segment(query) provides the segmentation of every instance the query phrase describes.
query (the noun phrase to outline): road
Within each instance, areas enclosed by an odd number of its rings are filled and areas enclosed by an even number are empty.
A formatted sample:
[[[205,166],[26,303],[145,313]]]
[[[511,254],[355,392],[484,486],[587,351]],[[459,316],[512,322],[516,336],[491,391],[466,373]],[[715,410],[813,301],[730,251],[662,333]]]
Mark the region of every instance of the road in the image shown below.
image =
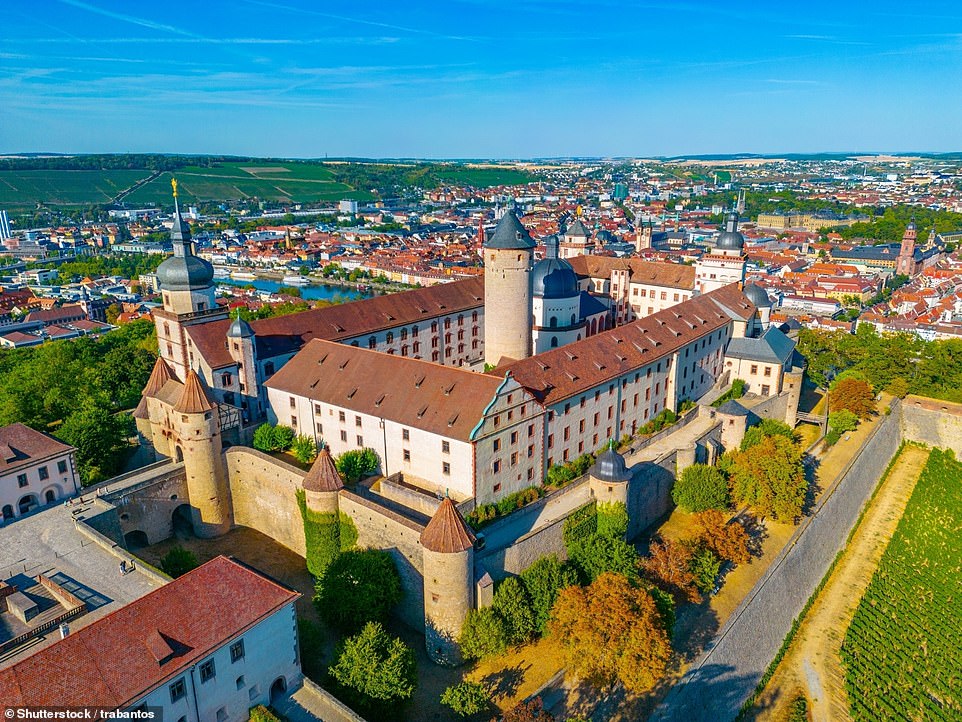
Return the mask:
[[[849,531],[889,460],[899,445],[900,434],[897,408],[874,429],[861,450],[827,489],[811,517],[804,520],[782,553],[679,683],[675,685],[650,719],[659,721],[714,722],[734,719],[745,699],[751,694],[780,647],[792,624],[840,549],[845,545]]]

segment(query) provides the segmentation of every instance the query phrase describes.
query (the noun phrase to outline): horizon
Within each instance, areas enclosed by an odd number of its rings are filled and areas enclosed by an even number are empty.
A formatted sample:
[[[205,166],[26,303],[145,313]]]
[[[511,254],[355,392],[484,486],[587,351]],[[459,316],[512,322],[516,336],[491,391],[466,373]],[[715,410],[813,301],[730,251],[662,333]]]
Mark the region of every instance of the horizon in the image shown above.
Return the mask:
[[[962,75],[962,10],[943,0],[927,4],[923,12],[887,0],[867,8],[815,2],[800,11],[741,4],[724,8],[708,2],[619,4],[609,0],[589,4],[535,0],[496,4],[465,0],[436,7],[421,3],[400,7],[379,1],[343,14],[319,10],[304,0],[246,0],[195,7],[177,0],[159,9],[111,1],[61,0],[28,10],[8,9],[0,56],[0,100],[5,110],[0,145],[8,154],[145,153],[317,159],[386,160],[676,158],[703,156],[938,154],[962,150],[962,133],[948,120],[962,110],[958,96],[947,92]],[[850,151],[857,147],[901,150]]]

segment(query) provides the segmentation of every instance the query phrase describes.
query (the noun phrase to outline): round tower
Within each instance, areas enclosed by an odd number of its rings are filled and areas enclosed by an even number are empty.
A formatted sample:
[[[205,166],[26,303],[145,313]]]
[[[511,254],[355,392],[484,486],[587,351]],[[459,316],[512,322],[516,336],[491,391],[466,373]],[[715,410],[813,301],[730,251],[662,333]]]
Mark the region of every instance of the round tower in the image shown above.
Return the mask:
[[[238,315],[229,326],[227,334],[227,343],[230,356],[238,366],[238,386],[241,398],[240,403],[245,422],[261,418],[264,414],[257,377],[256,339],[254,330],[248,322],[244,320]]]
[[[606,449],[597,456],[595,462],[588,471],[590,493],[598,502],[605,503],[617,502],[628,505],[628,487],[633,475],[629,469],[623,456],[615,450],[613,439]]]
[[[216,407],[211,403],[195,371],[189,370],[180,398],[173,409],[176,429],[175,458],[184,461],[194,534],[202,538],[212,538],[222,535],[231,529],[233,520],[226,470],[223,462],[221,437]]]
[[[310,470],[304,478],[302,483],[305,494],[305,502],[308,509],[313,512],[321,514],[337,514],[339,510],[338,499],[338,493],[343,486],[342,481],[327,447],[322,445]]]
[[[546,256],[535,264],[532,271],[532,291],[533,349],[535,354],[579,340],[586,335],[586,322],[581,317],[581,295],[576,274],[568,262],[558,257],[558,236],[549,236],[545,240]]]
[[[771,321],[772,303],[766,291],[761,287],[753,283],[749,283],[744,286],[743,293],[756,307],[761,327],[761,334],[768,330]]]
[[[490,239],[486,240],[483,247],[485,298],[484,326],[485,362],[495,367],[503,357],[518,360],[531,356],[532,334],[531,323],[532,309],[531,270],[535,243],[513,211],[509,210],[502,217]]]
[[[423,572],[425,639],[427,652],[435,663],[452,666],[460,664],[463,660],[457,640],[468,612],[474,608],[474,536],[450,498],[446,497],[422,532],[420,540],[423,551]]]
[[[749,411],[735,400],[729,400],[715,410],[715,415],[721,420],[721,442],[726,451],[737,450],[740,446],[746,431]]]

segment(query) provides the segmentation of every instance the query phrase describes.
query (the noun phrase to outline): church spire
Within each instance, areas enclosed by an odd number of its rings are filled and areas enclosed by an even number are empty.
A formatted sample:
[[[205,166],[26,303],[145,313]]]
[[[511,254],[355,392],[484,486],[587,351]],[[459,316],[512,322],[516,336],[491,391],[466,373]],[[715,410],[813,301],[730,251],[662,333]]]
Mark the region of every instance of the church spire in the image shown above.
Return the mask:
[[[192,256],[191,238],[189,224],[184,222],[179,208],[178,195],[178,183],[176,178],[171,177],[172,192],[175,206],[170,236],[173,246],[174,255],[180,257]]]

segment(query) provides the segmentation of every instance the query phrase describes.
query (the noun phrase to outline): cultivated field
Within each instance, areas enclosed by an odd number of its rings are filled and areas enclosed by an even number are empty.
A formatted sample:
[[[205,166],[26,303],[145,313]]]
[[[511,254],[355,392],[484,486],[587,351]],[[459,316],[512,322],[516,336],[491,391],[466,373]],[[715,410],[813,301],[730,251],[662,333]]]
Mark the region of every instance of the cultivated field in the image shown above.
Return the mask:
[[[17,170],[13,171],[0,171],[0,207],[10,210],[33,208],[38,203],[49,205],[83,205],[109,203],[115,196],[151,174],[149,170]],[[170,188],[168,179],[168,197]]]
[[[860,603],[842,645],[841,657],[846,669],[845,681],[853,718],[858,722],[885,720],[957,720],[962,718],[962,658],[958,655],[962,642],[962,552],[962,465],[949,453],[936,449],[931,452],[903,516]]]

